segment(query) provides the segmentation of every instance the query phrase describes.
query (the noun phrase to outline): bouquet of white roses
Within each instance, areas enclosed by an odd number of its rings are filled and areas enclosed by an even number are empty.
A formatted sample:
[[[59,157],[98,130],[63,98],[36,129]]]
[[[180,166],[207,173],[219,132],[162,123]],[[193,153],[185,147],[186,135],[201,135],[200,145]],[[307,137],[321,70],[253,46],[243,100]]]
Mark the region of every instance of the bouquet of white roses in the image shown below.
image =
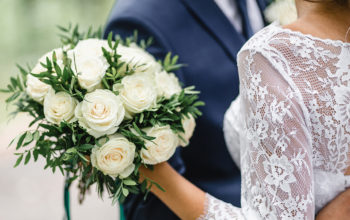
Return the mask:
[[[82,200],[87,189],[95,183],[100,194],[106,189],[115,202],[126,198],[129,193],[147,193],[153,184],[160,188],[158,184],[147,178],[139,185],[138,181],[140,176],[139,169],[141,165],[149,166],[166,161],[173,155],[177,147],[187,145],[195,127],[195,118],[201,114],[197,107],[204,104],[198,100],[197,92],[192,87],[182,88],[177,77],[171,72],[181,67],[177,62],[178,57],[168,54],[163,61],[157,61],[145,49],[152,41],[137,40],[137,34],[124,40],[117,36],[115,42],[111,33],[106,41],[101,39],[101,31],[80,33],[77,27],[61,28],[63,46],[44,55],[34,67],[27,70],[19,66],[20,76],[11,77],[11,83],[1,92],[12,93],[6,102],[15,104],[17,110],[13,113],[26,112],[33,117],[29,130],[19,135],[13,141],[16,145],[18,158],[15,166],[19,165],[23,159],[25,165],[32,157],[36,161],[40,155],[46,159],[45,169],[59,170],[66,176],[67,185],[75,180],[79,181],[79,186]]]

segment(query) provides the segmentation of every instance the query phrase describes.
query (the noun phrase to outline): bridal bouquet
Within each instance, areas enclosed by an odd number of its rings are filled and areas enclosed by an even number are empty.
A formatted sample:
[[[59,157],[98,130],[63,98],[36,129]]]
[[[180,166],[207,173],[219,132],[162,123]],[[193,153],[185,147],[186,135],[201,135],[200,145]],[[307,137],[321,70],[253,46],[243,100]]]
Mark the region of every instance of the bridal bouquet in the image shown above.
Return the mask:
[[[205,103],[198,101],[198,92],[192,87],[182,88],[177,77],[171,72],[181,67],[177,62],[179,57],[168,54],[163,61],[158,61],[144,49],[152,42],[137,39],[137,34],[124,40],[117,36],[113,42],[111,33],[106,41],[101,39],[101,31],[80,33],[77,27],[70,27],[66,28],[60,27],[63,32],[61,36],[62,47],[53,50],[44,55],[33,68],[24,68],[19,66],[20,76],[11,77],[10,84],[2,92],[11,93],[6,103],[14,103],[17,110],[13,113],[26,112],[33,118],[27,131],[21,134],[12,141],[16,146],[18,158],[15,167],[23,161],[25,165],[32,158],[36,161],[40,155],[46,159],[46,168],[51,168],[54,173],[58,169],[66,176],[67,185],[76,180],[79,184],[81,200],[90,186],[96,183],[99,194],[107,190],[114,202],[125,199],[129,193],[148,193],[151,186],[155,185],[162,189],[157,183],[147,178],[141,183],[137,182],[140,177],[139,168],[142,164],[148,167],[168,160],[174,153],[178,146],[187,146],[195,127],[195,118],[201,114],[197,108]]]

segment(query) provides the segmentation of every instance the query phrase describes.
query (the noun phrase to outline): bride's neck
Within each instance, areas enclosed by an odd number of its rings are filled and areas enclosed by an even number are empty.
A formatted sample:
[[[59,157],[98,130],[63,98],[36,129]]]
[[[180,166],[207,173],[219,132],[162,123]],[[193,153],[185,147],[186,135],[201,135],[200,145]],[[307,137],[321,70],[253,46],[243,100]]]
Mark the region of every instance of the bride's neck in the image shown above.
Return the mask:
[[[287,28],[296,30],[304,33],[313,35],[322,38],[345,41],[350,43],[350,31],[348,31],[350,27],[350,0],[348,2],[348,6],[343,6],[337,3],[333,0],[317,0],[314,2],[303,0],[296,0],[296,2],[298,13],[298,20],[291,24],[286,26]]]

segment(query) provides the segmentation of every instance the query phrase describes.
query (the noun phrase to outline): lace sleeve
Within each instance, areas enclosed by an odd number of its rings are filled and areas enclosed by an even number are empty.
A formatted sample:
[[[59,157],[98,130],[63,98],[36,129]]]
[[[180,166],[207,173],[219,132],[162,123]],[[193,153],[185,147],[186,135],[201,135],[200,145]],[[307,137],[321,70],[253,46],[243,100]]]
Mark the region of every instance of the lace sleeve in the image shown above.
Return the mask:
[[[306,118],[306,113],[300,94],[288,76],[288,64],[277,54],[271,52],[266,56],[262,53],[251,50],[247,50],[240,53],[239,58],[240,86],[240,101],[232,105],[239,105],[240,115],[235,108],[233,117],[239,116],[238,120],[242,119],[241,132],[239,128],[232,130],[233,133],[239,131],[239,141],[242,182],[242,193],[241,200],[242,208],[238,208],[218,200],[208,195],[206,213],[201,219],[247,219],[251,220],[258,219],[314,219],[315,215],[313,171],[312,166],[312,146]],[[236,127],[228,124],[225,133],[230,132],[229,127]],[[235,120],[231,117],[230,123]],[[230,137],[227,133],[225,137]]]
[[[243,220],[244,218],[241,213],[241,212],[240,208],[235,207],[228,203],[226,203],[215,198],[208,194],[206,194],[205,211],[203,215],[196,219],[197,220]]]
[[[312,149],[311,138],[306,117],[307,112],[302,100],[300,92],[289,77],[289,62],[281,56],[277,50],[273,50],[258,52],[254,50],[245,50],[240,53],[239,60],[241,106],[241,113],[244,119],[244,134],[240,136],[241,158],[242,192],[241,200],[244,215],[249,214],[256,216],[260,219],[314,219],[315,214],[313,173],[312,166]]]

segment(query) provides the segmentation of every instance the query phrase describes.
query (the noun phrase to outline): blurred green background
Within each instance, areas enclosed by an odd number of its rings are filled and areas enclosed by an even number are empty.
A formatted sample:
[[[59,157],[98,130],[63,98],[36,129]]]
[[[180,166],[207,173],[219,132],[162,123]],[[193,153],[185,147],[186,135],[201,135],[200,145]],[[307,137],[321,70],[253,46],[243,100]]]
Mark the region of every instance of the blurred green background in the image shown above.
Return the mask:
[[[0,0],[0,28],[1,32],[0,39],[0,66],[1,70],[0,81],[0,88],[6,87],[10,75],[17,75],[16,63],[23,65],[29,64],[33,66],[41,56],[52,49],[60,46],[60,41],[57,35],[58,32],[57,25],[66,26],[70,23],[80,25],[81,29],[86,29],[91,25],[96,28],[105,25],[110,11],[114,3],[114,0]],[[4,102],[6,95],[0,93],[0,123],[5,123],[7,116],[6,106]]]
[[[80,25],[81,29],[86,29],[91,25],[97,28],[105,24],[115,0],[0,0],[0,88],[5,87],[9,81],[9,77],[18,74],[16,63],[23,65],[29,64],[33,66],[42,55],[51,50],[60,46],[60,40],[57,35],[58,31],[56,25],[66,26],[70,23]],[[25,166],[20,166],[14,169],[16,159],[14,155],[15,147],[7,148],[8,143],[22,131],[26,130],[29,119],[24,115],[18,115],[17,118],[8,123],[8,112],[4,101],[8,95],[0,93],[0,173],[2,177],[0,184],[0,220],[9,220],[61,220],[64,214],[63,203],[63,191],[64,177],[59,173],[52,174],[50,170],[43,170],[45,163],[43,159],[39,159],[36,163],[30,162]],[[79,205],[77,187],[73,185],[71,189],[71,217],[76,220],[82,219],[89,220],[102,218],[107,219],[118,219],[118,206],[112,206],[110,200],[105,195],[103,200],[98,198],[96,191],[92,189],[83,205]]]

